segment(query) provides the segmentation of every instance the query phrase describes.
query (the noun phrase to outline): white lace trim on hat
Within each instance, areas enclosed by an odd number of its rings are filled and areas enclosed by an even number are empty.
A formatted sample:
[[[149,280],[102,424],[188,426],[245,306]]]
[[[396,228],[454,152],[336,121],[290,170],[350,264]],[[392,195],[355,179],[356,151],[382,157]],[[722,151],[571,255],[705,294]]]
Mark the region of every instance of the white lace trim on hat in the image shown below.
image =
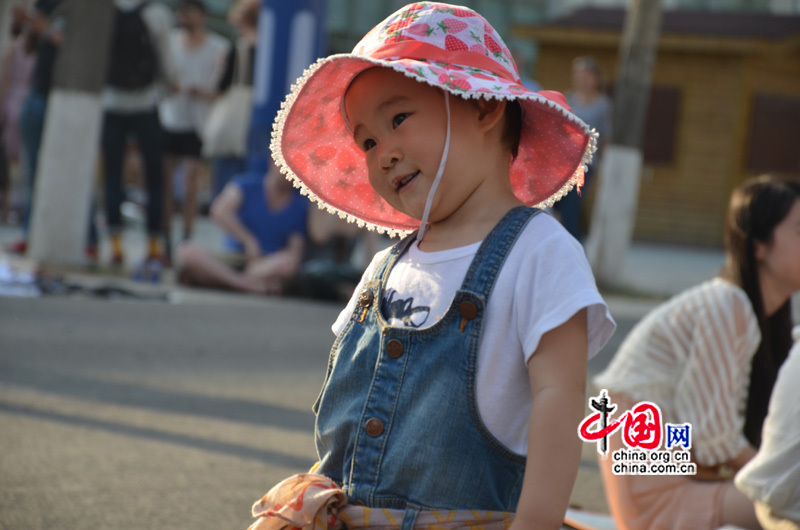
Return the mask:
[[[388,59],[377,59],[349,54],[336,54],[318,60],[307,68],[302,75],[291,87],[277,114],[271,135],[270,147],[271,155],[281,173],[285,175],[300,192],[319,208],[324,210],[358,226],[391,237],[403,237],[409,234],[412,230],[402,230],[390,228],[365,221],[354,215],[343,211],[329,204],[312,192],[288,166],[280,148],[281,138],[286,120],[294,102],[305,84],[319,68],[329,61],[351,59],[379,66],[391,68],[419,82],[423,82],[464,99],[483,99],[514,100],[525,99],[534,100],[555,110],[582,128],[590,139],[582,157],[581,163],[567,182],[557,191],[545,200],[532,206],[541,209],[550,207],[573,189],[582,179],[597,148],[598,133],[577,117],[557,103],[535,93],[514,95],[498,94],[482,92],[457,91],[445,85],[441,85],[424,78],[419,78],[400,66],[396,66]]]

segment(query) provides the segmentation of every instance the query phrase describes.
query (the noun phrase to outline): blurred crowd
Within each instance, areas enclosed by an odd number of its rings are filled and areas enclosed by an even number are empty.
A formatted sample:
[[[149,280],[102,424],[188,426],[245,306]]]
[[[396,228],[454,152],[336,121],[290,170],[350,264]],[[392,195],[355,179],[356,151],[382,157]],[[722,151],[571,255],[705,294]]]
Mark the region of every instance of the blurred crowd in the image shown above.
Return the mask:
[[[103,119],[99,148],[101,173],[87,231],[85,254],[90,262],[98,262],[101,242],[110,248],[108,266],[157,282],[164,267],[175,267],[182,282],[274,295],[285,292],[326,298],[339,297],[338,280],[355,283],[361,275],[358,264],[364,260],[353,256],[354,248],[374,248],[375,241],[312,207],[292,187],[279,184],[264,160],[257,169],[247,165],[248,136],[260,0],[238,0],[228,11],[229,37],[209,29],[207,5],[201,0],[179,0],[172,11],[165,3],[142,0],[115,0],[106,76],[101,96]],[[27,251],[37,165],[49,96],[53,90],[53,75],[66,23],[63,0],[36,0],[31,8],[14,7],[10,41],[3,54],[0,75],[0,199],[0,223],[20,225],[21,237],[5,250],[22,255]],[[208,213],[228,235],[222,249],[204,249],[191,242],[197,215]],[[122,233],[127,218],[143,218],[148,240],[145,256],[126,256]],[[182,234],[173,236],[171,219],[180,212]],[[280,210],[290,204],[289,213]]]
[[[237,0],[227,13],[228,37],[209,29],[207,7],[202,0],[178,0],[173,11],[162,2],[142,0],[114,0],[114,14],[105,84],[102,93],[103,124],[99,144],[101,172],[87,229],[85,254],[89,262],[99,262],[99,245],[108,244],[108,265],[126,271],[132,268],[134,277],[158,281],[163,268],[175,267],[182,282],[270,294],[293,290],[308,291],[308,282],[290,281],[311,264],[313,273],[357,281],[360,270],[361,256],[353,257],[353,248],[375,249],[377,239],[313,209],[289,187],[262,185],[268,179],[262,164],[256,169],[248,165],[249,129],[260,0]],[[0,223],[20,225],[21,236],[6,250],[21,255],[27,251],[36,173],[49,96],[53,89],[53,74],[66,23],[63,0],[36,0],[31,8],[14,7],[10,42],[3,54],[0,75],[0,129]],[[605,94],[603,73],[592,57],[579,57],[573,63],[573,90],[566,95],[575,113],[600,132],[601,148],[611,129],[611,102]],[[552,212],[578,240],[583,239],[586,223],[582,216],[586,185],[582,193],[572,192]],[[202,249],[191,241],[197,215],[207,213],[228,234],[223,249]],[[127,217],[143,218],[148,247],[144,256],[126,256],[122,234]],[[265,219],[292,199],[308,214],[291,232],[283,220],[264,226]],[[282,253],[293,256],[276,269],[265,264]],[[182,234],[171,234],[173,215],[180,213]],[[542,88],[526,74],[525,60],[519,59],[526,85]],[[257,192],[258,213],[249,202]],[[267,244],[265,230],[276,240]],[[585,183],[591,185],[592,167]]]

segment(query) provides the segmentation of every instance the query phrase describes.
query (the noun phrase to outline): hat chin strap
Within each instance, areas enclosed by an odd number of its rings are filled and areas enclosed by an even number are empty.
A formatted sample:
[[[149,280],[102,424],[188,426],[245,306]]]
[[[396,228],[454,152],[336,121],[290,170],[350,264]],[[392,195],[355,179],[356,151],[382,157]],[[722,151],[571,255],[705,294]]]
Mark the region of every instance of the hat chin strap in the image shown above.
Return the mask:
[[[442,155],[436,175],[428,194],[419,230],[416,239],[420,243],[427,232],[427,223],[434,196],[444,172],[445,167],[449,151],[451,134],[450,117],[449,92],[443,89],[445,100],[445,104],[447,119],[446,137]]]

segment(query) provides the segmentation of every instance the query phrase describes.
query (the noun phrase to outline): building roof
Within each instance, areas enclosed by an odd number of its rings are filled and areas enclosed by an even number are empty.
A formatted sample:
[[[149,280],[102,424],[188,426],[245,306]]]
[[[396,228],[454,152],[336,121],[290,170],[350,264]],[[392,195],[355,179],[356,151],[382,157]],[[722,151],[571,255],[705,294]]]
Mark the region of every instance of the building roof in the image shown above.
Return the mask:
[[[800,16],[783,16],[770,14],[733,12],[676,10],[665,10],[662,16],[662,33],[702,36],[748,38],[778,41],[800,35]],[[610,9],[589,7],[576,10],[564,17],[548,22],[541,27],[571,28],[606,31],[623,31],[626,10],[617,8]]]

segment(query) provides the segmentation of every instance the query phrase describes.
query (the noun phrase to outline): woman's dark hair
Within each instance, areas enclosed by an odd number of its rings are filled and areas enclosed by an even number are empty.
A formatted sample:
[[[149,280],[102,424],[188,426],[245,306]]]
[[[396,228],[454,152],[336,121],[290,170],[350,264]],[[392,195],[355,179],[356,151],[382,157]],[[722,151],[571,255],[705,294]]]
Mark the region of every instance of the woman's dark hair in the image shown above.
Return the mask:
[[[722,277],[742,288],[748,296],[757,318],[762,337],[761,342],[753,358],[745,419],[744,434],[754,447],[760,447],[762,425],[767,413],[769,400],[778,372],[792,345],[791,332],[792,325],[791,300],[787,302],[772,315],[765,314],[759,280],[758,262],[756,256],[756,242],[766,246],[772,242],[775,227],[783,221],[800,196],[800,178],[764,175],[745,182],[733,191],[729,205],[725,232],[726,262],[721,272]]]

